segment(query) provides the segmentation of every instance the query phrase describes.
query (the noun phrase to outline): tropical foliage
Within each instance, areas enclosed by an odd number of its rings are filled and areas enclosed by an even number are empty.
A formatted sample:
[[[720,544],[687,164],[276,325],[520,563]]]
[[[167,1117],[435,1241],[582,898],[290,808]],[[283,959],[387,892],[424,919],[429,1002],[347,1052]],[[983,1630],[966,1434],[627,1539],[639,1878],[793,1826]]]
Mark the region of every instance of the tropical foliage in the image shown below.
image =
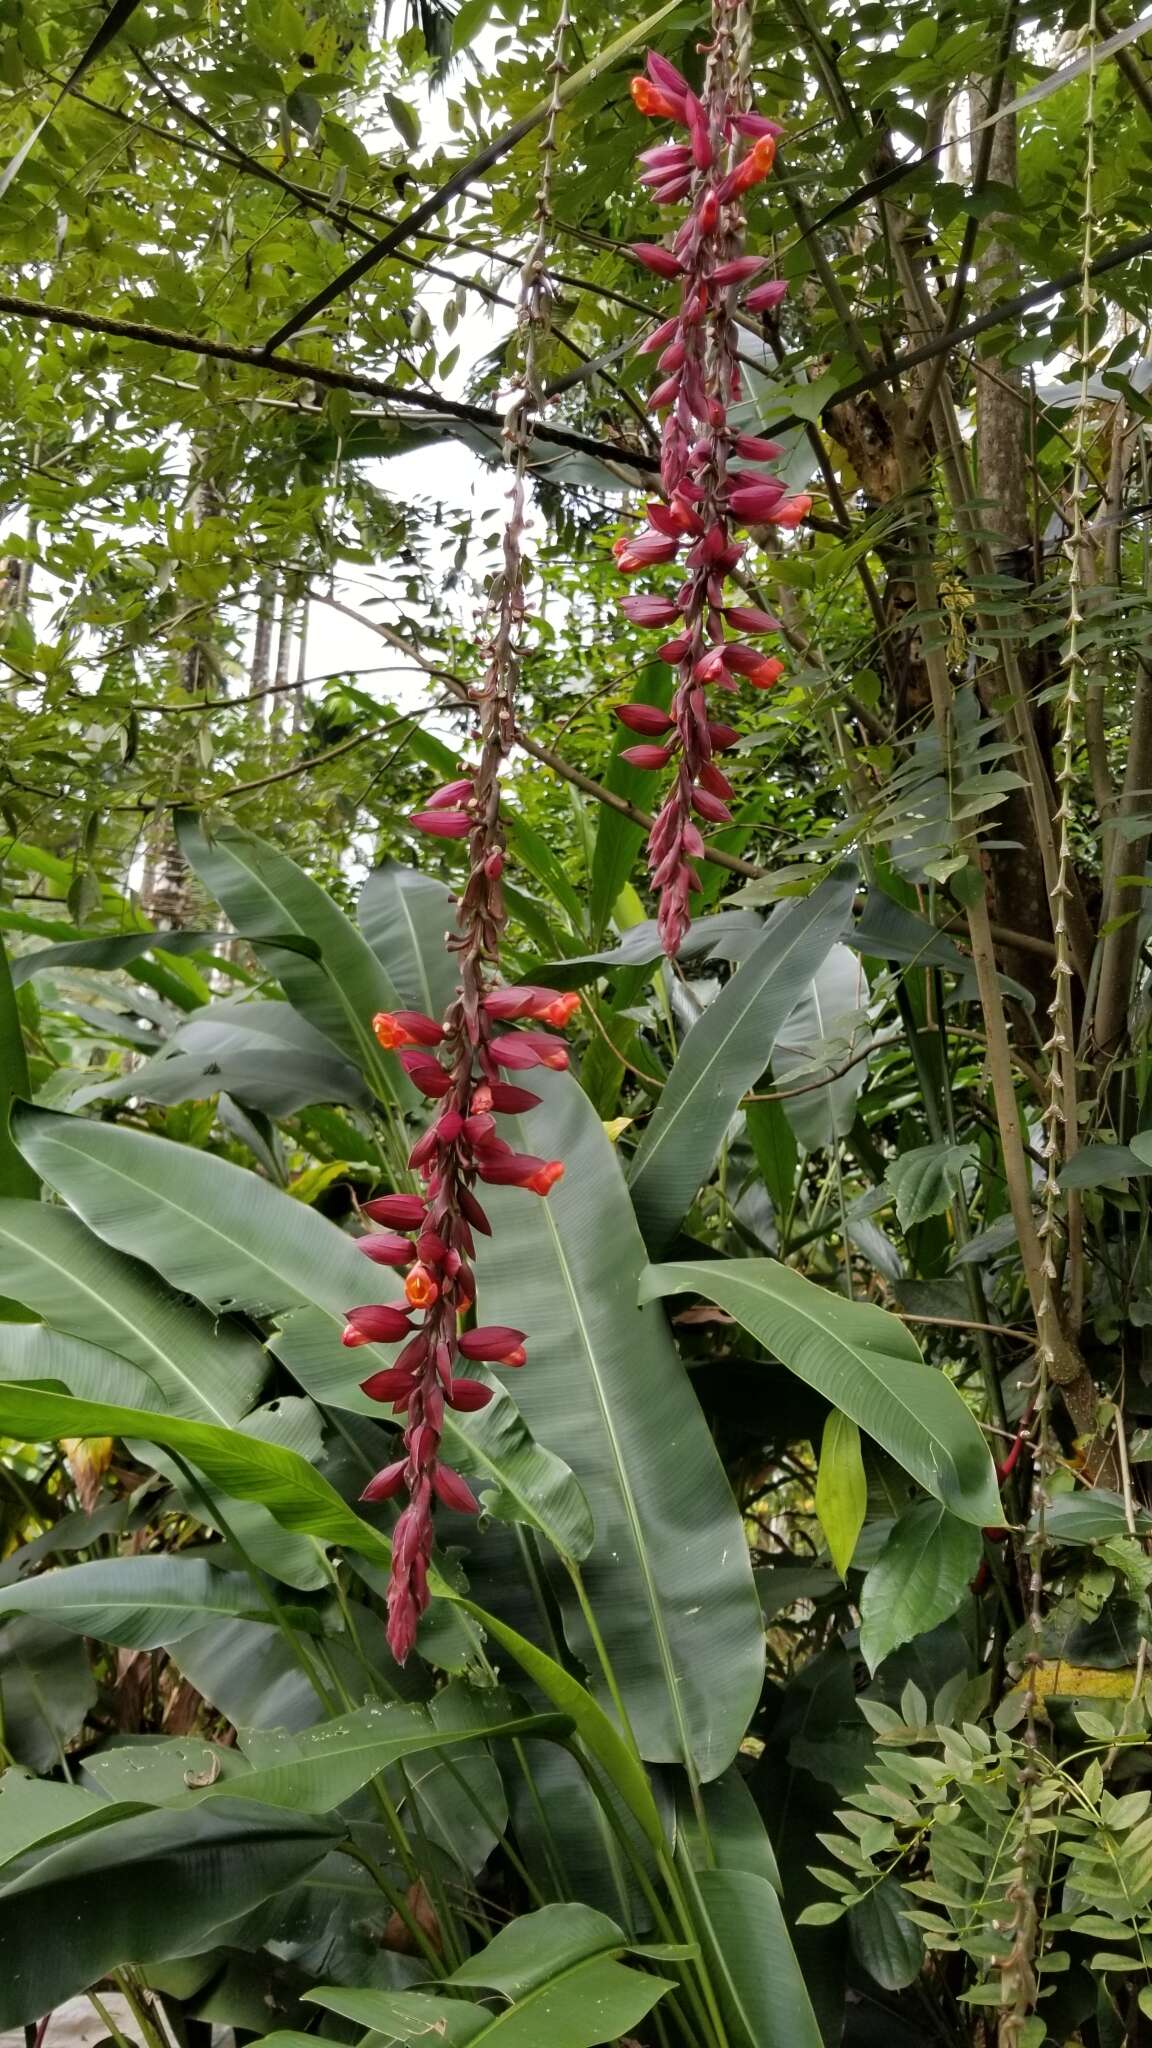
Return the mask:
[[[1150,48],[1132,9],[673,0],[607,17],[587,0],[399,5],[22,0],[2,19],[0,736],[0,2029],[36,2029],[76,1994],[140,2048],[199,2048],[206,2025],[276,2044],[500,2041],[510,2048],[1136,2044],[1152,2023],[1152,1794],[1148,875],[1152,778],[1148,409]]]

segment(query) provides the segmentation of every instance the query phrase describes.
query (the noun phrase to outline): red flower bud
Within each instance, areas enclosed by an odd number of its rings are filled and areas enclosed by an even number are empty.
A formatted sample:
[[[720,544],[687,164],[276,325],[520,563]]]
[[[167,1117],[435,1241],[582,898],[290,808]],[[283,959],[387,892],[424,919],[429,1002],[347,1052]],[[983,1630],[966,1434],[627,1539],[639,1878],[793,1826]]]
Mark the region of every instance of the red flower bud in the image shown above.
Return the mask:
[[[500,1065],[510,1070],[522,1070],[539,1064],[560,1072],[568,1067],[568,1052],[562,1044],[542,1033],[526,1031],[498,1035],[491,1041],[490,1050],[493,1059]]]
[[[758,632],[772,632],[780,630],[780,621],[758,606],[738,604],[729,606],[725,610],[725,617],[729,625],[741,631]]]
[[[702,816],[713,823],[732,823],[732,814],[725,803],[704,788],[696,787],[692,793],[693,808]]]
[[[379,1370],[361,1383],[361,1390],[369,1399],[379,1402],[407,1402],[417,1383],[413,1375],[396,1367]]]
[[[738,743],[740,735],[736,729],[727,724],[709,722],[708,727],[709,738],[715,751],[722,752],[730,749]]]
[[[392,1305],[374,1304],[354,1308],[345,1312],[347,1326],[342,1335],[342,1343],[349,1348],[369,1342],[394,1343],[411,1332],[412,1326],[409,1316],[403,1309]]]
[[[630,594],[619,599],[619,607],[633,623],[646,626],[661,626],[674,624],[680,615],[680,608],[670,600],[654,595]]]
[[[463,1513],[479,1513],[479,1503],[464,1479],[451,1467],[437,1462],[432,1471],[432,1484],[438,1498],[449,1509]]]
[[[411,814],[410,822],[426,835],[448,839],[462,839],[468,836],[473,826],[473,820],[469,813],[457,810],[424,811]]]
[[[502,875],[504,864],[504,855],[500,849],[495,849],[487,857],[484,863],[484,872],[489,880],[496,880]]]
[[[743,255],[721,263],[709,274],[709,282],[714,285],[723,286],[743,282],[755,275],[763,266],[765,258],[761,256]]]
[[[615,706],[615,717],[629,729],[645,736],[654,737],[670,730],[674,722],[668,714],[656,706],[645,703],[634,703]]]
[[[532,1092],[508,1083],[495,1082],[490,1085],[489,1092],[493,1109],[502,1113],[514,1114],[526,1112],[540,1104],[541,1098]]]
[[[789,289],[788,283],[783,280],[770,280],[760,285],[747,295],[744,301],[745,309],[752,313],[766,313],[775,309],[785,297]]]
[[[360,1497],[362,1502],[379,1502],[391,1499],[402,1489],[406,1461],[402,1459],[388,1466],[377,1473],[364,1489]]]
[[[425,801],[425,809],[431,810],[456,809],[462,801],[475,795],[475,786],[472,777],[463,777],[440,787]]]
[[[385,1232],[366,1236],[355,1241],[357,1249],[374,1262],[391,1267],[403,1267],[413,1258],[413,1248],[409,1238],[393,1233]]]
[[[647,771],[658,770],[666,766],[671,757],[670,748],[642,743],[622,750],[620,758],[639,769]]]
[[[458,1341],[458,1349],[463,1356],[476,1362],[506,1364],[514,1353],[521,1354],[513,1361],[518,1364],[523,1363],[523,1342],[525,1333],[510,1326],[480,1326],[461,1335]]]
[[[462,1412],[474,1412],[488,1405],[493,1398],[493,1390],[480,1382],[469,1378],[455,1378],[446,1394],[448,1405],[455,1410]]]
[[[657,275],[667,279],[682,276],[684,266],[674,253],[660,244],[638,243],[630,246],[631,252],[643,265]]]
[[[453,1085],[452,1077],[434,1058],[419,1048],[403,1047],[398,1050],[398,1057],[415,1086],[425,1095],[434,1100],[449,1094]]]
[[[361,1206],[361,1213],[372,1221],[389,1224],[404,1229],[416,1229],[422,1224],[426,1211],[426,1205],[419,1197],[406,1194],[391,1194],[371,1200]]]

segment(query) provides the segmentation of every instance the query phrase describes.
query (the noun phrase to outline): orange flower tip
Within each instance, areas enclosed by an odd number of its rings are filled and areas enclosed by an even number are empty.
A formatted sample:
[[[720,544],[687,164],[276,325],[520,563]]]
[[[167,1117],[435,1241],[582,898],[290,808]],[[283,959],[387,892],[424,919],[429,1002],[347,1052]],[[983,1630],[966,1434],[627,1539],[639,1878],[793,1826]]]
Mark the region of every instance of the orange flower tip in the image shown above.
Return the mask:
[[[546,1162],[524,1185],[541,1196],[547,1196],[553,1186],[563,1178],[565,1170],[564,1162],[556,1160]]]
[[[417,1308],[426,1308],[435,1303],[439,1294],[439,1287],[429,1271],[421,1265],[416,1265],[408,1274],[405,1281],[405,1294],[410,1306]]]
[[[679,119],[680,110],[673,101],[647,78],[643,76],[636,76],[630,82],[630,92],[632,100],[638,111],[647,116]]]
[[[348,1348],[355,1348],[369,1341],[361,1333],[352,1326],[348,1326],[342,1333],[341,1339],[342,1345]]]
[[[577,991],[570,991],[565,993],[540,1013],[541,1020],[558,1029],[564,1028],[580,1007],[580,997]]]
[[[411,1033],[406,1030],[391,1013],[380,1012],[373,1017],[372,1026],[375,1037],[384,1050],[393,1050],[416,1043]]]
[[[497,1362],[505,1366],[516,1367],[521,1367],[526,1363],[527,1355],[524,1346],[516,1346],[506,1354]]]

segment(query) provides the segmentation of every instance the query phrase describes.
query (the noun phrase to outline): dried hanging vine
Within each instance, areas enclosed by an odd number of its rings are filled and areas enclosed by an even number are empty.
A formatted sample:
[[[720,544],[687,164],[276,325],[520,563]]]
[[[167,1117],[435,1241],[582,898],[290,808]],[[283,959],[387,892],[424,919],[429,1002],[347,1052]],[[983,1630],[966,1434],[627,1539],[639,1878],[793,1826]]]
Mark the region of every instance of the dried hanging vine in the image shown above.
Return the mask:
[[[728,599],[726,585],[745,552],[735,530],[755,524],[794,528],[810,509],[811,498],[793,494],[769,469],[783,452],[777,444],[739,429],[730,415],[741,397],[737,312],[765,315],[779,305],[788,287],[776,279],[740,295],[766,259],[744,253],[745,195],[772,171],[779,125],[748,109],[748,18],[744,0],[713,0],[712,32],[702,99],[675,67],[654,51],[647,55],[647,74],[632,81],[632,98],[641,112],[685,128],[688,141],[659,144],[643,153],[641,178],[660,207],[688,200],[688,211],[671,244],[632,244],[635,257],[657,276],[680,283],[680,308],[643,343],[644,352],[658,353],[659,380],[647,403],[664,415],[659,496],[647,504],[647,525],[613,546],[624,575],[676,561],[687,542],[686,578],[673,594],[636,595],[621,602],[635,623],[677,628],[658,652],[678,676],[669,713],[653,704],[620,705],[616,716],[643,739],[623,756],[639,768],[659,771],[676,761],[676,777],[649,835],[649,870],[659,897],[659,926],[666,953],[676,954],[690,923],[689,897],[702,886],[694,864],[705,848],[697,818],[711,824],[730,824],[732,785],[714,757],[737,745],[737,731],[709,715],[708,688],[736,691],[742,678],[760,689],[773,685],[783,666],[737,635],[775,633],[780,623],[759,607]]]
[[[527,605],[524,556],[531,426],[541,404],[540,351],[549,326],[549,295],[545,269],[568,12],[561,8],[552,63],[550,107],[543,135],[534,239],[522,272],[518,311],[522,366],[504,425],[504,450],[513,474],[483,682],[477,693],[478,764],[432,795],[412,822],[433,837],[468,840],[469,867],[449,945],[460,964],[458,989],[442,1021],[410,1010],[378,1014],[373,1024],[380,1043],[396,1052],[417,1088],[443,1106],[410,1155],[409,1165],[425,1181],[424,1195],[392,1194],[365,1205],[364,1215],[388,1229],[358,1240],[368,1258],[404,1270],[405,1304],[370,1304],[347,1311],[344,1344],[404,1341],[394,1363],[363,1381],[363,1392],[404,1416],[404,1454],[373,1477],[361,1498],[379,1502],[406,1491],[409,1500],[394,1526],[387,1640],[400,1664],[410,1655],[427,1602],[435,1500],[456,1511],[475,1512],[479,1504],[466,1482],[440,1455],[445,1408],[474,1411],[493,1399],[490,1385],[455,1372],[459,1359],[516,1367],[525,1364],[524,1333],[508,1326],[459,1327],[475,1305],[475,1232],[490,1233],[490,1222],[475,1193],[476,1183],[515,1186],[545,1197],[563,1173],[563,1163],[516,1152],[496,1131],[495,1116],[531,1110],[541,1098],[503,1076],[537,1067],[565,1069],[567,1050],[553,1035],[528,1025],[564,1026],[579,1003],[578,995],[536,987],[494,986],[506,916],[502,881],[506,841],[501,816],[501,770],[516,737],[517,689]]]
[[[1038,1232],[1042,1250],[1036,1365],[1032,1401],[1032,1511],[1027,1542],[1028,1649],[1023,1738],[1026,1755],[1020,1770],[1013,1875],[1006,1894],[1012,1910],[1010,1947],[1001,1962],[1003,2006],[999,2030],[1000,2048],[1021,2048],[1037,1998],[1037,1957],[1042,1938],[1038,1866],[1046,1837],[1037,1837],[1034,1797],[1040,1774],[1036,1759],[1040,1705],[1037,1686],[1043,1662],[1044,1572],[1048,1488],[1052,1465],[1050,1430],[1051,1391],[1064,1341],[1059,1244],[1071,1248],[1071,1230],[1061,1216],[1060,1168],[1077,1135],[1077,1093],[1069,914],[1074,876],[1071,830],[1074,810],[1077,721],[1084,704],[1087,667],[1084,642],[1085,500],[1088,481],[1089,382],[1092,345],[1096,74],[1096,4],[1090,0],[1086,30],[1089,58],[1084,119],[1085,160],[1079,312],[1079,385],[1074,436],[1068,536],[1068,618],[1055,759],[1057,870],[1052,896],[1052,925],[1055,948],[1049,1016],[1047,1091],[1042,1113],[1045,1172]]]

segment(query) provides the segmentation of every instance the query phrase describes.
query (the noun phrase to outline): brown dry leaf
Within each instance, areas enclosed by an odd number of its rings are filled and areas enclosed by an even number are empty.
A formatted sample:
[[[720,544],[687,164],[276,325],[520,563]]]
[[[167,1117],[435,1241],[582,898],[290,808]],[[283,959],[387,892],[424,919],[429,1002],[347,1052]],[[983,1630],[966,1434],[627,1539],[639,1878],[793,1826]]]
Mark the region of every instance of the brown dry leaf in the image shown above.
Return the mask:
[[[443,1953],[443,1939],[437,1915],[422,1881],[418,1880],[406,1891],[405,1900],[410,1914],[437,1952]],[[390,1917],[380,1938],[380,1945],[387,1950],[406,1955],[420,1953],[409,1927],[399,1913],[395,1911]]]
[[[86,1512],[93,1512],[101,1499],[101,1480],[111,1463],[114,1450],[114,1440],[110,1438],[91,1438],[87,1439],[62,1439],[61,1444],[81,1505]]]

